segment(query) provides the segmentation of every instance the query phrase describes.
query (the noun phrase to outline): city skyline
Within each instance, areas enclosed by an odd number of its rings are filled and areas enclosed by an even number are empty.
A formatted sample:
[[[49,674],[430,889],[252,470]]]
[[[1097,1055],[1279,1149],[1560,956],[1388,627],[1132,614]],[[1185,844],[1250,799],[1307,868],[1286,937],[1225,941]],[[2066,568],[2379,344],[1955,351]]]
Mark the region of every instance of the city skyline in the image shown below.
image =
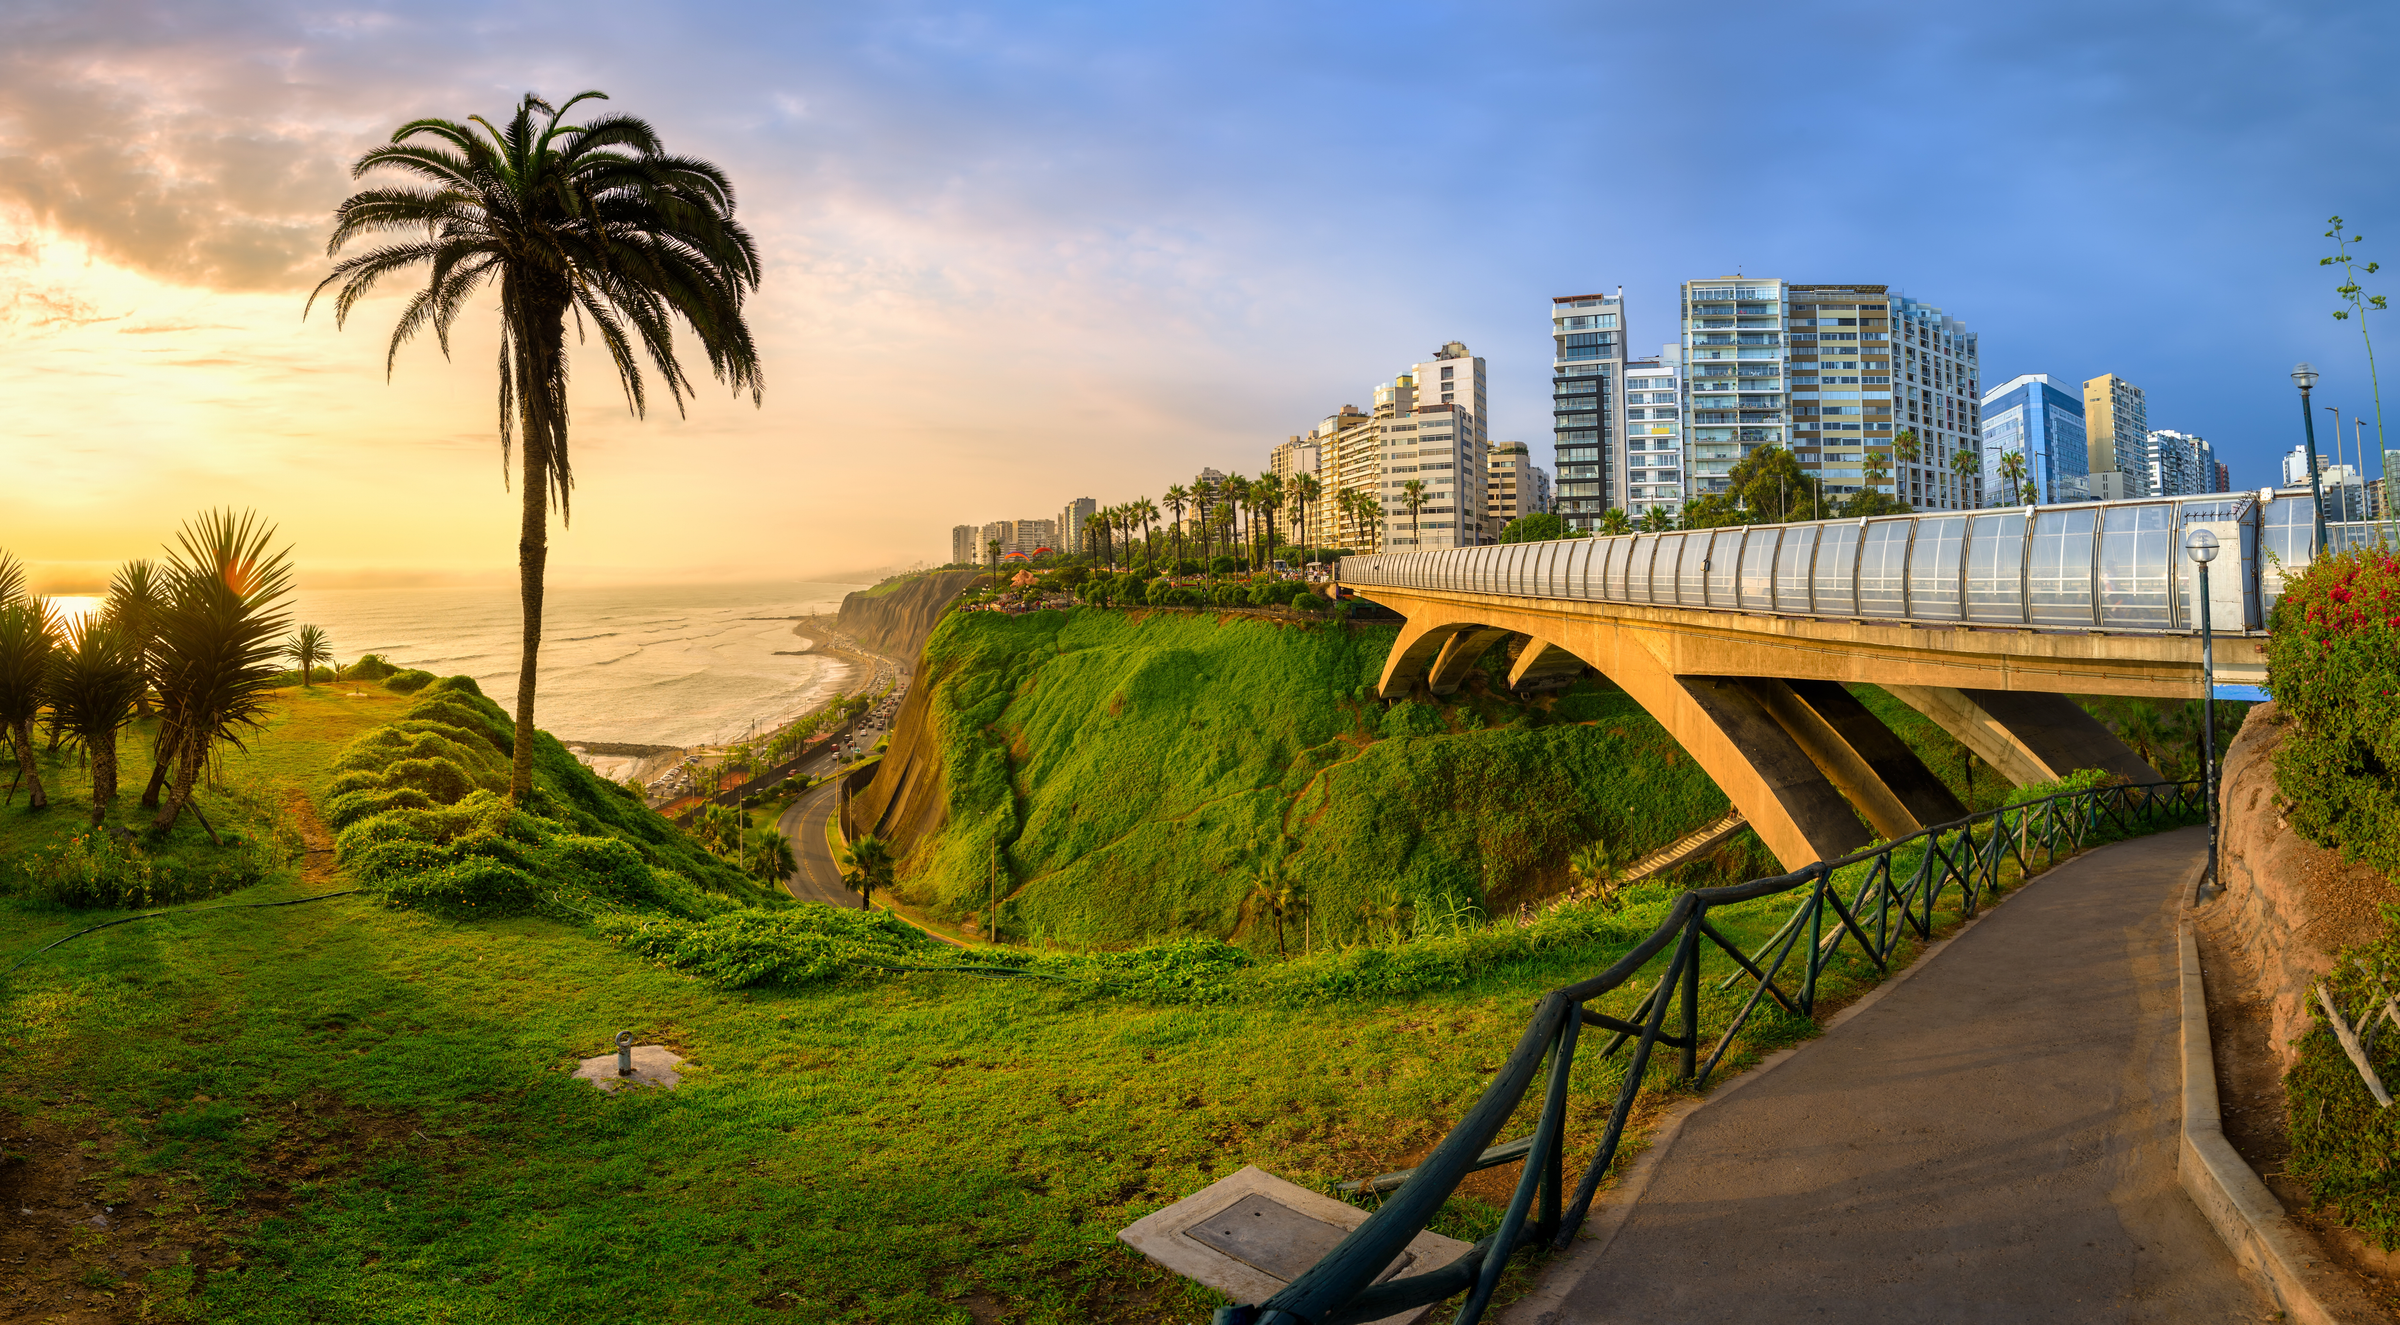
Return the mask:
[[[1049,512],[1065,471],[1078,491],[1144,496],[1204,465],[1256,473],[1267,449],[1433,345],[1458,339],[1489,362],[1488,438],[1526,440],[1549,465],[1551,344],[1525,311],[1563,292],[1624,287],[1635,355],[1671,341],[1679,283],[1722,270],[1874,283],[1945,308],[1979,334],[1984,386],[2036,372],[2070,384],[2113,373],[2146,389],[2151,426],[2209,437],[2238,487],[2268,484],[2300,430],[2287,371],[2302,358],[2325,372],[2315,399],[2373,417],[2357,324],[2336,323],[2324,217],[2341,212],[2383,259],[2400,189],[2293,143],[2381,144],[2394,92],[2371,75],[2400,41],[2400,16],[2360,6],[2044,7],[1998,15],[1863,4],[1842,24],[1762,4],[1703,17],[1652,8],[1496,10],[1465,26],[1433,6],[1102,13],[1026,8],[856,12],[822,6],[748,12],[754,35],[731,52],[698,31],[625,41],[637,10],[602,4],[571,26],[528,4],[311,16],[220,4],[200,23],[109,3],[0,15],[0,340],[12,405],[0,531],[49,589],[83,586],[202,506],[253,506],[280,525],[315,584],[508,575],[515,544],[495,443],[489,301],[468,311],[450,361],[424,342],[404,350],[387,385],[381,348],[405,284],[363,305],[348,331],[300,314],[351,159],[415,115],[498,114],[526,89],[561,98],[593,86],[732,175],[767,262],[754,313],[767,374],[763,409],[706,389],[688,411],[630,421],[599,363],[582,360],[574,398],[579,489],[550,561],[560,581],[751,575],[761,555],[804,575],[927,559],[957,508]],[[1774,208],[1715,208],[1702,146],[1781,113],[1773,79],[1729,89],[1649,149],[1642,208],[1622,208],[1630,104],[1676,104],[1678,71],[1728,23],[1785,62],[1832,50],[1915,70],[1919,89],[1844,128],[1847,152],[1913,163],[1871,208],[1835,192],[1814,140],[1744,149]],[[1336,222],[1313,199],[1385,158],[1395,126],[1409,126],[1411,169],[1474,180]],[[897,515],[864,501],[899,456],[915,492]],[[2244,334],[2225,338],[2210,315],[2227,285],[2246,293]],[[2041,187],[2004,187],[1990,165],[2034,161]],[[1442,50],[1444,78],[1416,77],[1414,55]],[[2063,34],[2036,50],[2010,39],[2033,26]]]

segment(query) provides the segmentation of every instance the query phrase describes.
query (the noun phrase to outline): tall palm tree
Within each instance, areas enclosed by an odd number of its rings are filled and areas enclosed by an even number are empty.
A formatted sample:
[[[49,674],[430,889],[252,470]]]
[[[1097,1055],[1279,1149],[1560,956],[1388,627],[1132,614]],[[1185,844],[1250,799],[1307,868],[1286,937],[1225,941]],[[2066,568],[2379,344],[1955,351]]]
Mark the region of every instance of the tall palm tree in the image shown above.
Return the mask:
[[[1155,527],[1160,514],[1158,506],[1149,498],[1144,497],[1139,500],[1138,505],[1144,530],[1145,556],[1155,564],[1155,549],[1150,546],[1155,540]]]
[[[168,831],[189,802],[199,776],[223,743],[244,749],[240,729],[263,727],[267,696],[280,677],[278,638],[289,624],[282,608],[293,580],[288,550],[271,550],[274,530],[250,513],[206,512],[180,529],[168,566],[169,600],[159,619],[153,666],[162,709],[151,787],[143,802],[150,805],[171,768],[172,780],[154,827]]]
[[[4,607],[25,594],[26,576],[21,562],[5,550],[0,550],[0,607]]]
[[[1170,524],[1174,548],[1174,559],[1178,564],[1183,560],[1182,551],[1184,529],[1183,518],[1190,504],[1190,493],[1180,484],[1172,484],[1164,491],[1163,500],[1166,510],[1172,518]]]
[[[1294,489],[1300,520],[1299,540],[1304,544],[1309,544],[1312,531],[1312,523],[1309,517],[1322,494],[1322,485],[1314,475],[1300,474],[1295,478]]]
[[[997,589],[999,581],[997,570],[1002,545],[999,539],[994,538],[987,541],[987,548],[991,573],[992,588]]]
[[[29,809],[45,809],[49,801],[37,770],[31,727],[45,700],[48,675],[58,641],[58,623],[47,600],[26,596],[19,588],[0,601],[0,732],[4,732],[17,763],[19,780],[29,787]]]
[[[896,861],[887,842],[869,834],[858,838],[840,858],[844,881],[860,895],[860,909],[868,909],[871,891],[877,889],[890,890],[893,885]]]
[[[1610,507],[1603,511],[1599,520],[1600,531],[1606,535],[1617,535],[1630,532],[1633,523],[1621,507]]]
[[[164,605],[163,589],[152,562],[144,558],[123,563],[113,574],[105,602],[105,611],[145,668],[155,639],[157,618]],[[146,682],[136,699],[137,715],[147,716],[150,710],[149,689]]]
[[[1196,476],[1191,489],[1191,496],[1200,525],[1200,559],[1205,563],[1212,554],[1210,523],[1217,503],[1217,484],[1204,473]]]
[[[296,662],[305,689],[313,685],[313,668],[330,657],[329,638],[323,627],[312,624],[303,624],[285,641],[284,652]]]
[[[499,408],[504,474],[513,436],[521,435],[520,588],[523,616],[511,797],[520,802],[530,790],[549,505],[571,518],[565,332],[569,311],[599,336],[636,418],[646,413],[647,391],[641,360],[647,357],[679,410],[695,387],[675,354],[672,323],[679,318],[695,333],[717,379],[759,401],[762,380],[757,351],[742,315],[743,300],[760,281],[761,263],[751,236],[733,219],[734,193],[724,173],[709,161],[665,154],[654,128],[636,117],[606,114],[581,125],[561,123],[567,110],[605,95],[591,90],[556,106],[527,93],[503,129],[487,121],[414,120],[353,164],[353,178],[386,168],[414,177],[414,185],[363,189],[338,206],[328,256],[361,236],[391,234],[395,239],[338,262],[310,300],[336,284],[337,326],[384,275],[424,264],[429,280],[406,304],[387,349],[387,378],[402,344],[430,325],[446,355],[453,323],[479,287],[497,284],[500,316]]]
[[[1231,473],[1219,484],[1219,491],[1225,508],[1229,514],[1226,525],[1227,551],[1230,556],[1245,546],[1243,516],[1250,497],[1251,485],[1246,477],[1238,473]]]
[[[137,699],[147,692],[143,658],[118,621],[104,614],[92,614],[71,627],[53,663],[48,698],[62,728],[85,750],[91,767],[92,824],[99,827],[118,791],[118,733],[133,718]]]
[[[1264,565],[1271,561],[1275,543],[1276,513],[1285,499],[1282,481],[1272,473],[1263,475],[1253,484],[1252,497],[1255,507],[1264,518],[1255,522],[1260,548],[1257,564]]]
[[[1419,525],[1419,514],[1426,500],[1426,488],[1422,480],[1412,478],[1402,484],[1402,503],[1412,518],[1412,544],[1421,549],[1421,539]]]
[[[2002,451],[1998,467],[2007,484],[2006,495],[2013,500],[2006,502],[1996,502],[1995,505],[2014,504],[2034,504],[2034,499],[2025,478],[2027,468],[2024,453],[2020,450]]]
[[[1963,506],[1966,502],[1972,480],[1980,473],[1980,455],[1974,448],[1962,448],[1951,455],[1951,465],[1957,477],[1959,501]]]

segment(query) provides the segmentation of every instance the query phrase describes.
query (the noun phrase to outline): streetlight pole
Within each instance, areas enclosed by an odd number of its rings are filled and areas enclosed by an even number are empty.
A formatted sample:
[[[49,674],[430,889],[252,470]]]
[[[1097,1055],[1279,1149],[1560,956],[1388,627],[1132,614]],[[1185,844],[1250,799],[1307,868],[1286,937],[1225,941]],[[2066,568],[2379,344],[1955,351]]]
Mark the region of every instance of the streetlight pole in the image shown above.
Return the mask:
[[[2304,360],[2296,365],[2291,376],[2300,392],[2306,435],[2306,462],[2315,514],[2314,525],[2317,555],[2322,555],[2329,550],[2321,484],[2318,472],[2318,456],[2314,440],[2313,413],[2310,396],[2320,374]]]
[[[2211,530],[2194,529],[2186,538],[2185,547],[2197,570],[2203,652],[2204,684],[2203,709],[2203,779],[2209,829],[2208,880],[2218,880],[2219,825],[2214,725],[2213,637],[2208,566],[2218,551],[2218,540]]]

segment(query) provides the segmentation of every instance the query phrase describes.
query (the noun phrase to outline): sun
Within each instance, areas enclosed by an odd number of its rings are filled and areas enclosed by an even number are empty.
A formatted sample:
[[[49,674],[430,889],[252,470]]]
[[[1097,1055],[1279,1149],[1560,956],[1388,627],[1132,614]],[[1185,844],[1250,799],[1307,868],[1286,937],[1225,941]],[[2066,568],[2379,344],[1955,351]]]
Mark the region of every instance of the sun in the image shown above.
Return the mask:
[[[46,600],[57,616],[62,628],[73,628],[104,608],[105,598],[94,595],[61,595],[51,597]]]

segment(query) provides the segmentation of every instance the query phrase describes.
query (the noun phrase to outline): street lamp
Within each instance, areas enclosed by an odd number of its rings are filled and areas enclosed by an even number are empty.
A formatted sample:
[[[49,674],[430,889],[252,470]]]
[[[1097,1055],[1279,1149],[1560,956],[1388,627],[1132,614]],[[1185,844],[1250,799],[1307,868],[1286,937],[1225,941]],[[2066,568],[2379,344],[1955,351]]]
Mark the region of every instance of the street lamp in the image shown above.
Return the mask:
[[[2185,549],[2197,568],[2204,670],[2203,723],[2203,778],[2209,829],[2208,879],[2217,880],[2219,835],[2214,737],[2213,633],[2212,629],[2208,565],[2218,552],[2218,539],[2211,530],[2201,528],[2190,531],[2185,541]]]
[[[2301,393],[2306,438],[2306,462],[2312,497],[2315,507],[2315,535],[2318,554],[2322,555],[2329,547],[2318,468],[2318,457],[2314,441],[2313,412],[2310,402],[2310,394],[2319,377],[2312,365],[2304,361],[2297,364],[2290,375]]]

